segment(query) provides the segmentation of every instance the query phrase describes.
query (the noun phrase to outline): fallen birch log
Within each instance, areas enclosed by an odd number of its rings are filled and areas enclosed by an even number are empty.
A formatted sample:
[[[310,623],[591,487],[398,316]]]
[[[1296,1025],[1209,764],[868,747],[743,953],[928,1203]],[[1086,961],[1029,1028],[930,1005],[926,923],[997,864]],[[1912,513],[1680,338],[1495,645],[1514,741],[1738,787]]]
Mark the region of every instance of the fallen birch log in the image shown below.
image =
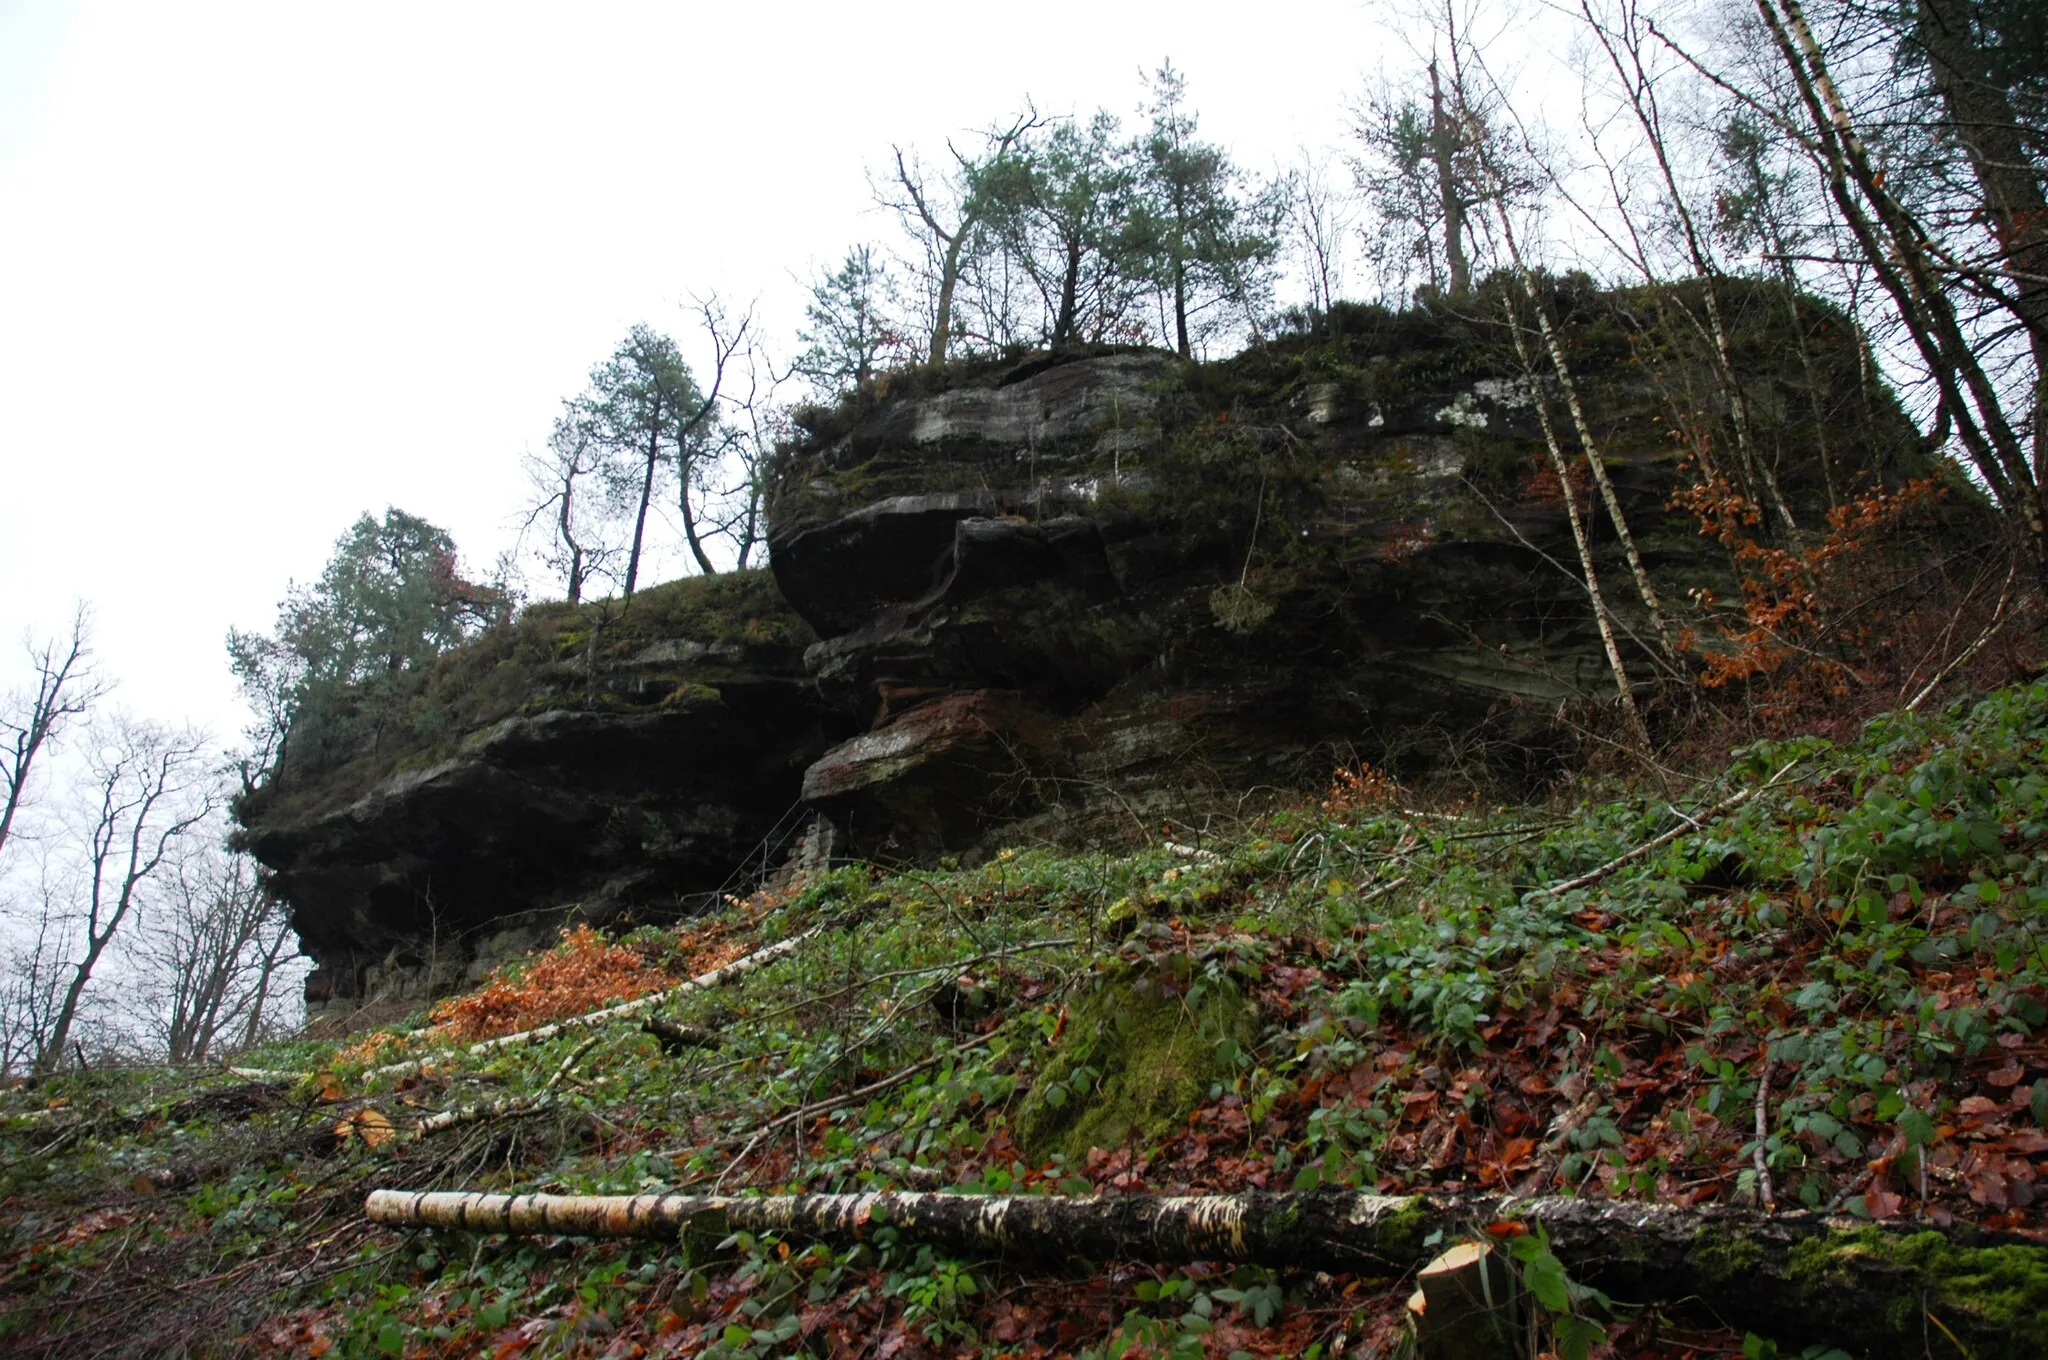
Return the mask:
[[[359,1076],[365,1082],[384,1078],[410,1076],[448,1058],[481,1056],[511,1045],[544,1040],[574,1028],[603,1023],[641,1013],[697,991],[710,989],[779,959],[817,935],[851,922],[860,909],[814,926],[784,940],[688,980],[675,987],[603,1009],[582,1014],[520,1032],[483,1040],[462,1048],[370,1069]]]
[[[870,1240],[883,1228],[961,1257],[1057,1260],[1076,1257],[1157,1262],[1231,1261],[1332,1271],[1400,1273],[1432,1259],[1445,1241],[1492,1231],[1512,1234],[1538,1224],[1572,1276],[1626,1302],[1697,1300],[1728,1323],[1778,1339],[1826,1341],[1875,1355],[1920,1355],[1925,1314],[1974,1349],[1980,1360],[2042,1356],[2048,1321],[2048,1249],[2036,1242],[1961,1230],[1954,1235],[1798,1213],[1767,1216],[1729,1207],[1680,1208],[1622,1201],[1453,1195],[1388,1196],[1334,1191],[1194,1196],[988,1196],[907,1191],[863,1194],[566,1196],[374,1190],[366,1214],[378,1224],[475,1232],[717,1241],[735,1231],[784,1234],[841,1245]]]

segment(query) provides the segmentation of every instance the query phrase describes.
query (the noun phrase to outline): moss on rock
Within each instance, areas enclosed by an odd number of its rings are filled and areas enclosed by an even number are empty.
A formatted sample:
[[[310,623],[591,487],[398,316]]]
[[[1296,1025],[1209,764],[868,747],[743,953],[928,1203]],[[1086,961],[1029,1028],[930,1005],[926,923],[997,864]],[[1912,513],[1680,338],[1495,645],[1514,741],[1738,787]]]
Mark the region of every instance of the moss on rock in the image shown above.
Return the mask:
[[[1178,955],[1146,968],[1118,963],[1071,1007],[1064,1040],[1021,1104],[1012,1126],[1019,1147],[1038,1160],[1057,1152],[1076,1162],[1092,1148],[1158,1141],[1185,1119],[1213,1085],[1231,1074],[1230,1051],[1249,1045],[1256,1033],[1256,1009],[1228,978],[1199,974],[1192,959]]]

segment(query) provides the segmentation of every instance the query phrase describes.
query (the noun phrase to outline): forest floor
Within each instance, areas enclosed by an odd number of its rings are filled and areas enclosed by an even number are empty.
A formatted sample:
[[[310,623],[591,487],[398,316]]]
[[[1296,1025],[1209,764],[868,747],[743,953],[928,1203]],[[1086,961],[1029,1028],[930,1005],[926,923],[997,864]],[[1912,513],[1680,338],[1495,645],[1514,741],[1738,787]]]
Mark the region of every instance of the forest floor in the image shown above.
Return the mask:
[[[2035,682],[1927,715],[1891,715],[1839,745],[1811,738],[1739,751],[1718,778],[1530,807],[1422,806],[1369,771],[1221,841],[1170,836],[1128,853],[1004,852],[974,868],[884,872],[857,865],[749,898],[687,925],[609,939],[583,929],[472,994],[370,1035],[243,1054],[239,1070],[95,1070],[0,1094],[0,1352],[29,1355],[1115,1357],[1391,1355],[1403,1347],[1411,1276],[1227,1265],[952,1258],[890,1230],[848,1246],[740,1232],[717,1244],[478,1235],[376,1226],[362,1212],[371,1188],[565,1192],[937,1190],[1074,1197],[1344,1188],[1560,1195],[1690,1206],[1739,1204],[2048,1243],[2048,687]],[[1823,1355],[1828,1338],[1732,1329],[1701,1299],[1619,1300],[1534,1286],[1529,1349],[1617,1355]],[[2039,1325],[2040,1286],[1912,1303],[1930,1354],[1992,1354],[1967,1329]],[[614,1019],[475,1051],[471,1045],[634,997],[663,999]],[[798,944],[726,982],[662,997],[682,981],[802,934]],[[2043,1328],[1999,1353],[2041,1354]]]

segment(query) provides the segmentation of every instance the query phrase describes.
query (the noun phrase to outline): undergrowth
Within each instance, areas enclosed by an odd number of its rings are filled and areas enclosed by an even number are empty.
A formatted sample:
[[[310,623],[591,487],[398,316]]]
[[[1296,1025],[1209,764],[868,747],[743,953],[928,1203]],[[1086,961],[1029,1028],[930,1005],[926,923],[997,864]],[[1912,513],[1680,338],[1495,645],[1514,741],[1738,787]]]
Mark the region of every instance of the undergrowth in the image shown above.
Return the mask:
[[[1004,852],[977,868],[883,874],[854,865],[736,903],[678,933],[574,939],[439,1012],[438,1025],[349,1050],[309,1043],[247,1057],[252,1071],[83,1073],[5,1096],[0,1131],[0,1349],[43,1355],[1323,1356],[1395,1344],[1408,1282],[1359,1276],[1111,1263],[1055,1271],[944,1257],[892,1234],[847,1251],[739,1233],[721,1248],[386,1232],[359,1216],[369,1187],[588,1192],[909,1188],[1064,1195],[1317,1188],[1484,1188],[1698,1204],[1776,1201],[1861,1215],[2038,1232],[2048,1118],[2048,682],[1930,714],[1888,714],[1839,744],[1811,737],[1751,746],[1689,795],[1638,792],[1574,806],[1417,809],[1390,779],[1362,770],[1229,841],[1111,855]],[[1130,1098],[1101,1030],[1121,1010],[1194,1027],[1213,1059],[1182,1099],[1107,1113],[1114,1144],[1020,1150],[1031,1112]],[[464,1042],[628,997],[822,924],[800,947],[726,985],[684,992],[651,1011],[698,1040],[668,1048],[634,1016],[473,1053]],[[1545,1343],[1583,1352],[1605,1332],[1619,1354],[1737,1353],[1744,1341],[1670,1306],[1588,1321],[1563,1307]],[[1205,997],[1248,1001],[1250,1021],[1207,1024]],[[1577,1297],[1519,1246],[1526,1276],[1568,1304]],[[426,1115],[489,1106],[497,1111],[418,1137]],[[1140,984],[1178,1006],[1118,1006],[1115,989]],[[392,1057],[429,1058],[425,1068],[375,1075]]]

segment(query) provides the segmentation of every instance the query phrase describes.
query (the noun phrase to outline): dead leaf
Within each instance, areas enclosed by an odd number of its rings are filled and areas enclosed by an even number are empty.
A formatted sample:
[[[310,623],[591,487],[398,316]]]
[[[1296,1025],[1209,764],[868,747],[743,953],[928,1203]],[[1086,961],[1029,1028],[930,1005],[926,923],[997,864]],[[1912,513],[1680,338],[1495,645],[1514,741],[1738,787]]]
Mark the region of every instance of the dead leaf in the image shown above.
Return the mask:
[[[336,1124],[334,1131],[337,1137],[345,1141],[353,1136],[359,1136],[367,1148],[375,1149],[395,1137],[395,1130],[390,1119],[375,1109],[365,1109],[356,1112]]]

